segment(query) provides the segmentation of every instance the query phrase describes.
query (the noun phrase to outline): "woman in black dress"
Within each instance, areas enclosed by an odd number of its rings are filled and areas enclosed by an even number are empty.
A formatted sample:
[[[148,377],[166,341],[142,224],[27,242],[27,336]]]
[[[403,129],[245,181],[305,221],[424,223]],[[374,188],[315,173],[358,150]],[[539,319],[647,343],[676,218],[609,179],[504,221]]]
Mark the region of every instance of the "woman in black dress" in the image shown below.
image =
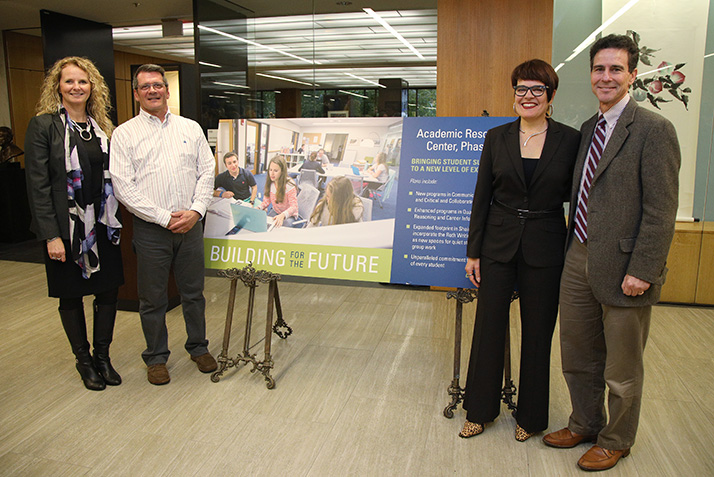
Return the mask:
[[[557,316],[560,275],[563,267],[566,230],[563,203],[568,200],[580,136],[579,132],[550,118],[553,100],[558,86],[558,76],[550,64],[534,58],[519,65],[512,72],[513,108],[518,117],[515,121],[489,130],[485,139],[473,201],[468,240],[466,272],[472,283],[479,288],[475,325],[464,400],[467,416],[460,437],[469,438],[484,431],[484,424],[493,421],[499,414],[506,330],[509,318],[509,305],[512,292],[517,289],[520,296],[521,326],[521,353],[515,439],[522,442],[548,427],[550,353],[552,336]]]
[[[76,359],[76,367],[86,387],[92,390],[102,390],[107,385],[121,384],[121,377],[112,366],[109,357],[109,346],[112,340],[116,311],[118,287],[123,284],[123,272],[119,241],[121,225],[117,201],[114,196],[108,170],[109,140],[113,127],[108,115],[110,105],[108,87],[94,64],[86,58],[68,57],[57,61],[47,74],[43,84],[36,115],[29,123],[25,144],[25,166],[32,218],[31,229],[43,243],[49,296],[59,298],[59,311],[62,323]],[[93,357],[87,338],[83,299],[87,295],[94,295]]]

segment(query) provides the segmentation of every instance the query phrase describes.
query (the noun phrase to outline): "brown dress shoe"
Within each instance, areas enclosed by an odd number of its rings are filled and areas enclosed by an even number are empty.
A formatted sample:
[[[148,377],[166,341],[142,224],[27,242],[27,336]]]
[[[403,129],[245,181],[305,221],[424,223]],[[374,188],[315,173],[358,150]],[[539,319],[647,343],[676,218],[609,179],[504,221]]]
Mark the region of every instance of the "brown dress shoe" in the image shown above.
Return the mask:
[[[572,448],[583,442],[595,442],[597,438],[597,435],[582,435],[574,433],[566,427],[560,430],[548,434],[543,437],[543,442],[550,447],[561,448]]]
[[[170,376],[167,367],[163,362],[159,364],[149,365],[147,369],[147,378],[150,383],[154,385],[160,385],[167,384],[170,380]]]
[[[197,363],[197,366],[200,371],[204,373],[209,373],[215,371],[217,368],[217,362],[210,353],[206,353],[199,356],[191,356],[191,360]]]
[[[582,456],[578,462],[578,466],[582,469],[588,471],[598,471],[610,469],[616,465],[620,458],[627,457],[630,453],[630,449],[618,450],[609,450],[596,445],[595,445]]]

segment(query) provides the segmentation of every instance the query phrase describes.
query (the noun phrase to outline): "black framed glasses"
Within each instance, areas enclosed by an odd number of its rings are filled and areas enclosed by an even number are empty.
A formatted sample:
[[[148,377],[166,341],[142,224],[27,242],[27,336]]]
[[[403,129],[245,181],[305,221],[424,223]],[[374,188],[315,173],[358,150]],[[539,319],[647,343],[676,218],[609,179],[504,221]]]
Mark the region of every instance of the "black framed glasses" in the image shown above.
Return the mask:
[[[524,85],[517,85],[513,87],[516,94],[514,95],[521,97],[525,96],[529,90],[534,97],[539,97],[546,93],[548,86],[544,85],[537,85],[529,87]]]

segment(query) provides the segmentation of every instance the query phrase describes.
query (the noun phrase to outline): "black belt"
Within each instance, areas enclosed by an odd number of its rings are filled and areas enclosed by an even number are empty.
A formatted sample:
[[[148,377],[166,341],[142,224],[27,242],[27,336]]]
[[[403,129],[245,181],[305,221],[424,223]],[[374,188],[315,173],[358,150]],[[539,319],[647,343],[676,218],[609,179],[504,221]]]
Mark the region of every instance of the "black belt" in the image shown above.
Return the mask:
[[[515,208],[509,206],[493,198],[494,204],[498,206],[503,210],[508,213],[516,216],[520,219],[532,219],[556,217],[560,216],[560,217],[564,216],[564,208],[545,210],[534,210]]]

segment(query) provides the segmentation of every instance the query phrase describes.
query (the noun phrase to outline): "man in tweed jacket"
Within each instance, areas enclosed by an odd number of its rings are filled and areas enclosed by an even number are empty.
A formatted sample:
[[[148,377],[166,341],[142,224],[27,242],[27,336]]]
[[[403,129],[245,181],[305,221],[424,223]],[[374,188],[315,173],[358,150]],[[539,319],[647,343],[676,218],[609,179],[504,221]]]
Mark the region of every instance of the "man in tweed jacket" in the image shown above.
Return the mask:
[[[643,383],[643,353],[648,335],[652,305],[658,301],[667,270],[665,263],[673,236],[678,202],[679,146],[674,126],[663,117],[640,107],[629,97],[628,90],[637,75],[638,47],[628,36],[610,35],[597,41],[590,50],[592,90],[600,102],[599,112],[581,126],[582,141],[575,166],[565,264],[561,282],[560,305],[561,350],[563,371],[569,389],[573,410],[567,427],[544,436],[544,442],[551,447],[568,448],[583,442],[596,442],[580,459],[577,465],[586,470],[604,470],[615,466],[620,458],[628,456],[637,431]],[[596,126],[604,115],[604,147],[591,179],[584,176]],[[609,393],[607,414],[604,405],[606,386]]]

